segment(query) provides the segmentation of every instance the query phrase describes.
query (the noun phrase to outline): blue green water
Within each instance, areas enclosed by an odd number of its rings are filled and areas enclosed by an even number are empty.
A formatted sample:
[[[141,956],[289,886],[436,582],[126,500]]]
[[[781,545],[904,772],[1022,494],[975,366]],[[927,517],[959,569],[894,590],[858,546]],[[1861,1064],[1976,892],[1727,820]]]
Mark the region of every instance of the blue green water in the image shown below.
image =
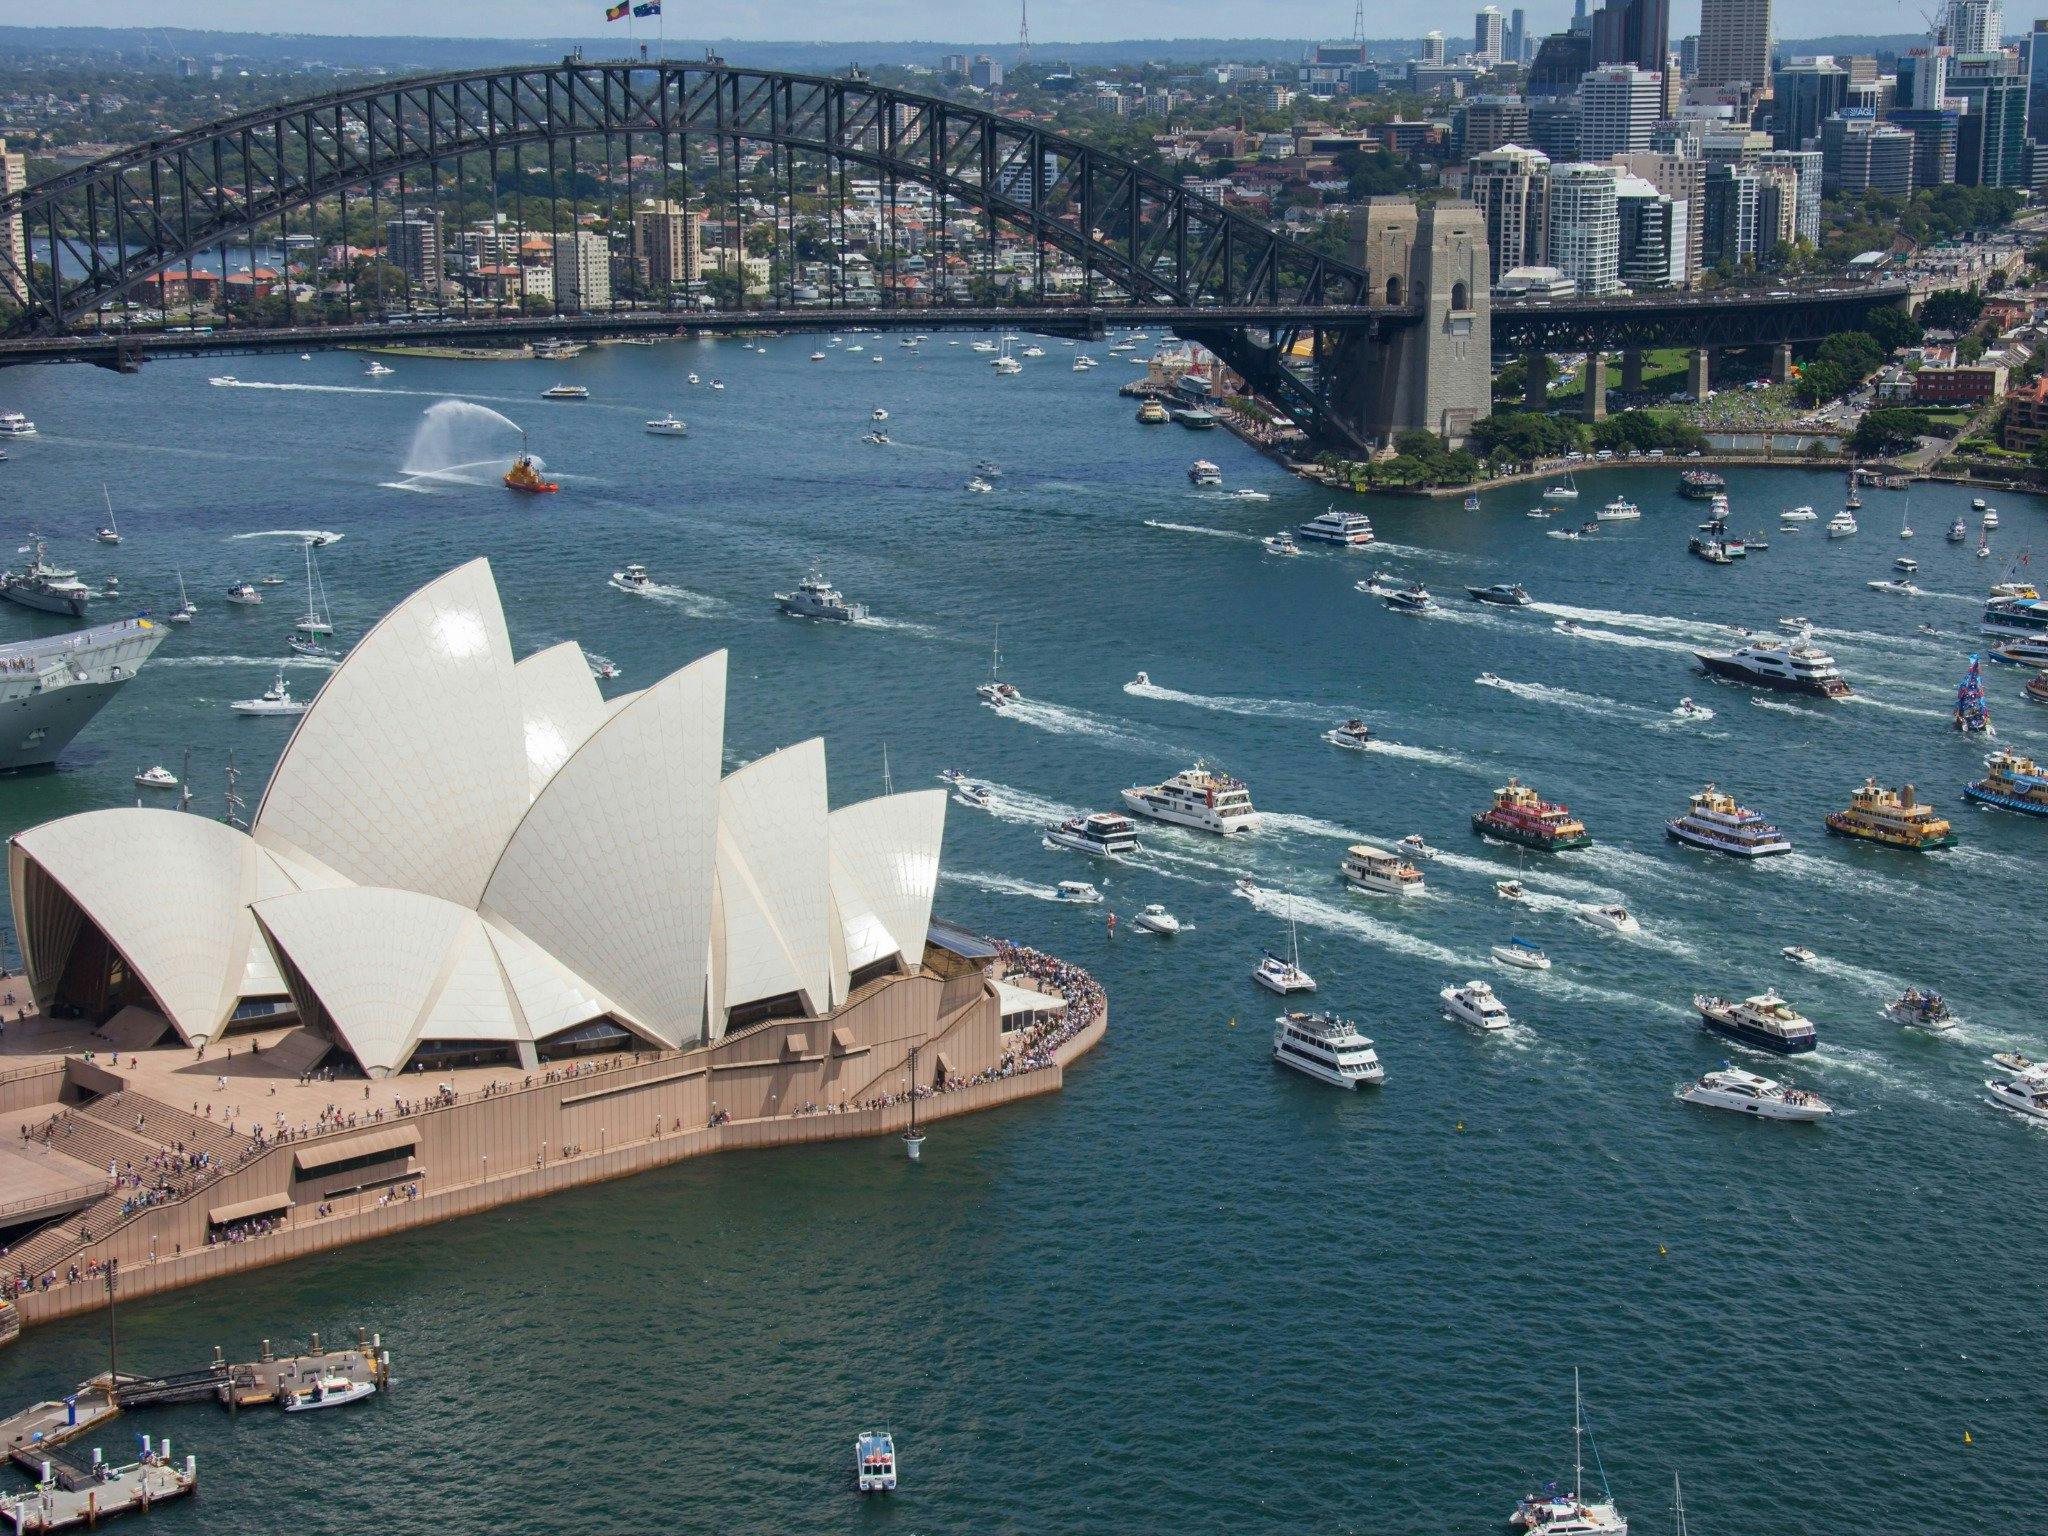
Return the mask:
[[[233,537],[278,528],[342,533],[320,556],[344,641],[418,583],[474,554],[492,557],[520,652],[573,636],[622,665],[626,689],[720,645],[732,649],[732,759],[823,732],[840,801],[917,784],[952,766],[997,786],[997,814],[951,809],[940,911],[1087,963],[1111,991],[1113,1031],[1055,1098],[940,1126],[916,1171],[888,1141],[710,1160],[125,1308],[123,1364],[171,1368],[317,1329],[382,1328],[401,1379],[389,1400],[314,1421],[186,1409],[144,1425],[201,1456],[201,1498],[154,1521],[164,1529],[680,1529],[1495,1531],[1520,1493],[1569,1471],[1571,1366],[1581,1366],[1603,1466],[1636,1531],[1665,1532],[1675,1469],[1696,1531],[2017,1528],[2048,1444],[2030,1361],[2043,1336],[2042,1134],[1978,1101],[1990,1049],[2043,1051],[2039,886],[2048,827],[1955,802],[1979,755],[1945,720],[1985,586],[2038,534],[2041,504],[2004,496],[1993,561],[1939,537],[1968,495],[1922,487],[1901,545],[1902,495],[1870,492],[1859,539],[1827,543],[1816,525],[1730,570],[1690,561],[1673,466],[1584,476],[1578,518],[1620,490],[1646,517],[1575,543],[1547,538],[1528,489],[1457,503],[1367,502],[1384,543],[1368,553],[1266,558],[1255,536],[1321,511],[1325,499],[1225,436],[1134,425],[1120,358],[1073,375],[1063,345],[1010,380],[941,336],[913,356],[885,336],[812,365],[812,337],[593,351],[562,365],[403,361],[376,382],[348,355],[6,373],[0,400],[42,426],[0,469],[8,536],[39,524],[59,557],[167,607],[178,566],[201,610],[47,777],[0,782],[4,825],[133,800],[132,773],[192,749],[195,787],[214,802],[230,747],[253,797],[286,731],[224,710],[268,682],[296,603],[289,585],[252,613],[219,601],[230,581],[295,572],[296,544]],[[1169,944],[1049,901],[1055,880],[1101,874],[1039,845],[1037,821],[1183,768],[1201,753],[1247,778],[1268,825],[1239,844],[1146,827],[1146,853],[1104,885],[1119,914],[1162,900],[1192,928]],[[1821,1052],[1768,1070],[1825,1094],[1841,1113],[1824,1128],[1753,1125],[1676,1103],[1675,1088],[1729,1054],[1695,1027],[1689,995],[1774,984],[1818,1022]],[[1304,965],[1379,1044],[1385,1087],[1348,1096],[1270,1065],[1271,1001],[1245,974],[1285,927],[1230,893],[1239,874],[1296,893]],[[393,489],[422,411],[451,396],[487,403],[528,428],[563,493],[522,500],[494,478]],[[1862,697],[1828,707],[1751,695],[1698,677],[1686,649],[1795,612],[1814,619]],[[1514,858],[1471,837],[1466,819],[1511,772],[1573,806],[1598,844],[1527,865],[1535,911],[1493,897]],[[1961,846],[1919,859],[1827,840],[1819,822],[1869,772],[1953,806]],[[1797,853],[1754,868],[1667,845],[1662,826],[1710,778],[1786,827]],[[1344,842],[1413,831],[1442,847],[1424,899],[1398,905],[1339,888]],[[94,1321],[36,1331],[0,1359],[0,1403],[50,1392],[104,1362]],[[1737,528],[1770,529],[1783,506],[1840,504],[1835,475],[1731,471]],[[815,561],[879,622],[837,629],[777,619],[769,598]],[[868,1423],[896,1428],[906,1486],[889,1504],[855,1508],[850,1441]],[[1437,988],[1486,974],[1519,1026],[1484,1040],[1437,1017]],[[1910,982],[1948,993],[1965,1027],[1935,1042],[1883,1022],[1880,1004]],[[1987,680],[2003,737],[2048,754],[2048,721],[2001,666]],[[1444,612],[1396,616],[1352,584],[1382,567],[1426,581]],[[1001,716],[975,703],[995,623],[1026,706]],[[1573,923],[1567,900],[1625,899],[1647,930],[1630,942]],[[1490,967],[1486,947],[1518,931],[1551,949],[1548,977]],[[1519,578],[1549,610],[1478,610],[1462,585]],[[1200,453],[1269,505],[1191,492],[1183,470]],[[1902,549],[1921,561],[1919,600],[1868,592]],[[1357,712],[1384,749],[1342,754],[1319,734]],[[668,591],[629,598],[605,577],[636,558]],[[104,478],[128,542],[91,545]],[[995,494],[961,490],[980,457],[1004,466]],[[690,437],[649,438],[641,422],[674,407]],[[535,398],[559,378],[591,387],[583,405]],[[1717,716],[1682,726],[1668,712],[1689,692]],[[1821,952],[1812,972],[1777,957],[1793,941]],[[284,388],[209,388],[217,369]],[[881,404],[894,446],[861,442]]]

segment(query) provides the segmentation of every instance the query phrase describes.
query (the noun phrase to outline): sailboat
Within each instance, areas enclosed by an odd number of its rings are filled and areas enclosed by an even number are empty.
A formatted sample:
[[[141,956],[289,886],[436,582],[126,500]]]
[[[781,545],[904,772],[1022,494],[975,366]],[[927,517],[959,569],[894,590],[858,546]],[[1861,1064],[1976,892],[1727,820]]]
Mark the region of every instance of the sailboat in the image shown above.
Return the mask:
[[[992,707],[1000,709],[1021,699],[1020,691],[1012,684],[1001,681],[999,677],[1000,659],[1000,627],[998,622],[995,631],[995,640],[992,650],[991,670],[989,682],[977,686],[976,691],[978,696]]]
[[[1550,486],[1543,491],[1541,500],[1548,501],[1576,500],[1579,496],[1572,473],[1568,470],[1564,482],[1559,485]]]
[[[180,601],[177,609],[167,616],[167,622],[179,624],[190,624],[197,611],[196,606],[189,600],[180,568],[177,573]]]
[[[1584,1428],[1578,1370],[1574,1368],[1574,1484],[1568,1496],[1551,1483],[1541,1493],[1525,1496],[1508,1522],[1512,1528],[1545,1536],[1627,1536],[1627,1522],[1615,1506],[1595,1449],[1596,1469],[1601,1475],[1603,1502],[1588,1503],[1583,1496],[1583,1443],[1591,1434]]]
[[[1912,539],[1915,535],[1910,523],[1910,496],[1908,496],[1902,516],[1902,521],[1899,536],[1902,540]]]
[[[117,525],[106,483],[103,481],[102,490],[108,516],[107,524],[96,531],[96,538],[100,543],[108,545],[118,545],[123,541]]]
[[[1674,1471],[1674,1519],[1673,1530],[1674,1536],[1687,1536],[1687,1525],[1683,1506],[1679,1475]]]
[[[1298,938],[1290,892],[1288,901],[1289,957],[1284,961],[1270,951],[1265,951],[1251,975],[1257,983],[1283,996],[1298,991],[1313,992],[1317,990],[1316,981],[1299,965]]]
[[[307,588],[307,613],[293,626],[297,633],[309,637],[332,635],[333,627],[325,610],[324,587],[319,583],[314,562],[312,540],[305,542],[305,557]]]

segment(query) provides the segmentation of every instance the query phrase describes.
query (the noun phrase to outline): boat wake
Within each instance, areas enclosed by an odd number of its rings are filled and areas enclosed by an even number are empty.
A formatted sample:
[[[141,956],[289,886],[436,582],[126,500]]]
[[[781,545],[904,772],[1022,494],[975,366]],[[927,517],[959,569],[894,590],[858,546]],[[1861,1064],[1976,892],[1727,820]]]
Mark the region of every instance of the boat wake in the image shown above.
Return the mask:
[[[1162,686],[1152,682],[1134,680],[1123,685],[1123,691],[1131,696],[1163,702],[1170,702],[1250,718],[1271,718],[1320,719],[1330,712],[1301,701],[1196,694]]]
[[[231,540],[238,541],[275,538],[290,539],[301,541],[316,541],[330,545],[344,538],[342,533],[328,530],[310,529],[284,529],[249,532],[232,535]]]
[[[1812,632],[1815,637],[1835,641],[1843,641],[1855,645],[1922,651],[1947,651],[1949,647],[1929,637],[1905,636],[1858,630],[1816,626]]]
[[[1845,702],[1856,703],[1869,707],[1921,718],[1939,720],[1950,718],[1949,712],[1898,703],[1863,693],[1851,693]]]
[[[1606,718],[1635,719],[1647,722],[1665,718],[1657,712],[1638,706],[1624,704],[1556,686],[1530,682],[1521,682],[1488,674],[1474,680],[1477,685],[1496,689],[1530,702],[1543,703]]]
[[[1149,736],[1086,710],[1058,705],[1039,699],[1026,698],[1013,701],[995,711],[1004,718],[1013,719],[1056,735],[1090,737],[1134,749],[1157,750],[1161,744]]]
[[[1759,696],[1755,696],[1749,701],[1753,707],[1777,713],[1795,716],[1811,721],[1825,720],[1834,718],[1826,708],[1814,706],[1807,706]]]
[[[1434,561],[1447,564],[1466,566],[1476,563],[1474,557],[1463,553],[1410,545],[1376,538],[1368,548],[1369,553]]]
[[[718,598],[689,589],[660,583],[650,583],[643,587],[628,587],[615,583],[608,583],[617,590],[631,596],[642,597],[677,609],[692,618],[708,618],[725,611],[727,605]]]
[[[1561,892],[1578,899],[1612,902],[1623,901],[1622,892],[1596,882],[1558,873],[1547,867],[1518,867],[1503,861],[1495,861],[1440,848],[1434,863],[1459,871],[1483,876],[1490,881],[1513,877],[1519,879],[1532,895],[1539,895],[1546,901],[1563,900],[1550,892]],[[1508,903],[1501,902],[1502,909],[1507,911]]]
[[[1467,772],[1484,777],[1491,777],[1494,771],[1454,751],[1429,748],[1376,737],[1366,743],[1366,752],[1393,757],[1408,761]]]
[[[339,665],[338,658],[307,657],[294,654],[282,657],[255,657],[235,655],[200,655],[161,657],[151,662],[154,667],[224,668],[235,667],[274,669],[280,668],[331,671]]]
[[[1268,811],[1260,813],[1261,826],[1304,835],[1339,840],[1349,843],[1367,841],[1365,835],[1312,816]]]
[[[1060,899],[1054,888],[1006,876],[992,875],[966,870],[942,869],[939,876],[940,880],[993,894],[1026,897],[1054,903]]]
[[[1842,864],[1811,854],[1796,850],[1789,854],[1758,861],[1767,869],[1775,867],[1797,879],[1810,881],[1847,894],[1894,903],[1919,899],[1926,893],[1912,884]]]
[[[1905,988],[1905,983],[1893,977],[1818,952],[1809,969],[1888,999],[1899,995]]]
[[[1948,1105],[1951,1101],[1941,1093],[1918,1078],[1899,1071],[1888,1058],[1871,1049],[1842,1045],[1837,1038],[1830,1037],[1822,1050],[1802,1058],[1820,1073],[1834,1072],[1854,1075],[1930,1104]]]
[[[1649,855],[1608,842],[1597,842],[1590,847],[1567,851],[1558,857],[1596,868],[1613,878],[1648,882],[1677,888],[1691,896],[1697,889],[1696,873],[1688,867],[1669,865]]]
[[[918,638],[935,640],[943,638],[942,633],[933,627],[914,621],[876,616],[869,614],[852,621],[855,627],[883,630],[911,635]]]
[[[1348,909],[1314,898],[1261,888],[1249,899],[1258,910],[1284,919],[1291,913],[1296,923],[1349,937],[1371,946],[1473,974],[1476,961],[1435,942],[1380,921],[1362,911]]]
[[[1253,543],[1259,542],[1257,536],[1239,531],[1151,519],[1146,519],[1143,526],[1157,530],[1197,535]]]
[[[1076,808],[1016,787],[989,781],[971,781],[981,783],[989,792],[990,803],[987,809],[990,815],[1005,822],[1042,827],[1058,823],[1081,813]]]
[[[1528,605],[1528,612],[1552,618],[1681,637],[1687,637],[1702,641],[1722,641],[1741,634],[1735,628],[1713,622],[1537,601]]]
[[[1691,655],[1695,646],[1684,641],[1657,638],[1646,634],[1627,633],[1619,630],[1581,626],[1569,631],[1554,631],[1570,638],[1591,640],[1634,648],[1655,649]]]

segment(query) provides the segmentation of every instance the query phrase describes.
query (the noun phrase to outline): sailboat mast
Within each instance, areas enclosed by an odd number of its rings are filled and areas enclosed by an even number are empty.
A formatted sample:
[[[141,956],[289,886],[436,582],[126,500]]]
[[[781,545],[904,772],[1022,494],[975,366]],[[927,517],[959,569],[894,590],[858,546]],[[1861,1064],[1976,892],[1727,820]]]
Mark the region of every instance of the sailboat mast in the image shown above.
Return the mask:
[[[190,747],[183,749],[180,782],[180,795],[178,809],[182,812],[189,812],[192,798],[190,779]]]
[[[1582,1490],[1582,1443],[1583,1435],[1579,1369],[1574,1367],[1574,1502],[1576,1506],[1583,1503]]]

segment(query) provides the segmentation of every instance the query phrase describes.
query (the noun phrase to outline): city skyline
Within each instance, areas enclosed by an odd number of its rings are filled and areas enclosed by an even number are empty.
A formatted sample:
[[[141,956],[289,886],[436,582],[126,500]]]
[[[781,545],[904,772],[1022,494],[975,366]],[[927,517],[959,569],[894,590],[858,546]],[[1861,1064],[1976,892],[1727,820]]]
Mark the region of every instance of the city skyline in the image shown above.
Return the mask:
[[[665,22],[672,36],[762,41],[929,42],[994,46],[1014,43],[1020,15],[1016,0],[968,0],[939,9],[921,0],[816,0],[796,8],[748,0],[701,0],[686,7],[670,0]],[[1034,45],[1216,37],[1221,43],[1248,36],[1322,38],[1350,35],[1352,9],[1337,0],[1276,0],[1250,18],[1201,10],[1177,0],[1137,0],[1110,10],[1069,0],[1040,0],[1031,8]],[[402,0],[307,0],[291,12],[292,30],[303,35],[541,38],[628,35],[625,24],[605,25],[603,4],[565,5],[558,0],[500,0],[485,31],[470,12],[448,12],[446,21]],[[103,28],[171,28],[278,33],[278,12],[260,0],[105,0],[92,20]],[[1870,34],[1869,16],[1846,0],[1808,0],[1774,6],[1774,37]],[[1420,36],[1431,28],[1462,37],[1471,30],[1469,14],[1450,25],[1439,8],[1413,1],[1374,7],[1367,29],[1376,40]],[[1533,35],[1564,29],[1572,10],[1565,0],[1530,12]],[[1672,38],[1699,31],[1700,0],[1680,0],[1670,16]],[[0,24],[29,25],[30,17],[17,6],[0,6]],[[1919,32],[1918,18],[1902,17],[1887,35]],[[656,21],[642,20],[635,35],[652,34]],[[1217,27],[1219,13],[1232,24]]]

